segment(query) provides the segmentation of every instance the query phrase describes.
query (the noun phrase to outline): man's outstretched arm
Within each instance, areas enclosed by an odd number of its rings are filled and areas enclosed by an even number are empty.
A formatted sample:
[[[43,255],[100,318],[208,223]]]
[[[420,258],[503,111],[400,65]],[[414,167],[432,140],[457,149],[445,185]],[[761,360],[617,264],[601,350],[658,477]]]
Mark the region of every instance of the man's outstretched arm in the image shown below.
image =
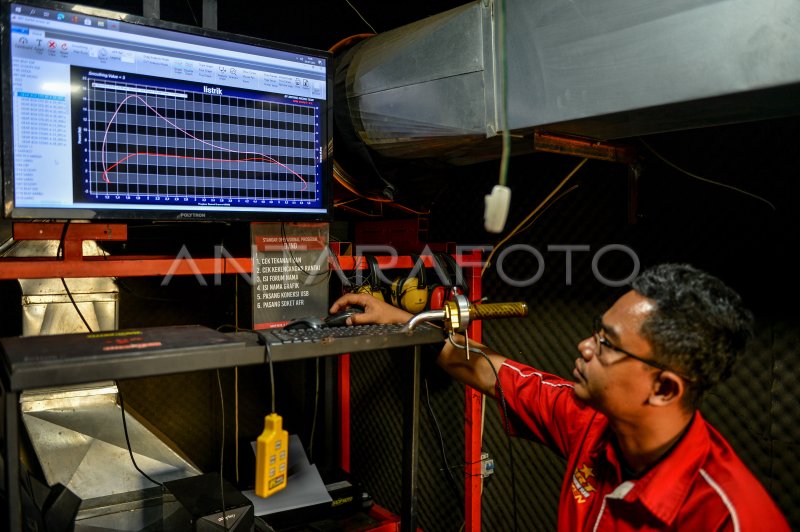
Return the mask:
[[[447,341],[437,359],[437,364],[455,379],[493,398],[496,381],[495,371],[499,371],[501,364],[507,359],[482,344],[470,341],[470,353],[468,358],[464,349],[465,341],[464,335],[453,335],[452,341]],[[355,314],[347,319],[350,325],[377,323],[405,323],[414,315],[377,299],[368,294],[358,294],[351,293],[341,296],[331,307],[330,312],[334,313],[353,305],[363,307],[364,313]],[[495,372],[490,366],[486,358],[471,349],[478,349],[484,352],[492,362]]]

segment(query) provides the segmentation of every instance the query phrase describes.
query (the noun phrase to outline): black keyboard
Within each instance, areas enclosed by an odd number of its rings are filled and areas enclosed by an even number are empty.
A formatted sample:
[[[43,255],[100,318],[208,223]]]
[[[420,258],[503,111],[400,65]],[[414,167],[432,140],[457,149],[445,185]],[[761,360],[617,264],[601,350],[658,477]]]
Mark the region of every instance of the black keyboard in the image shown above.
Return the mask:
[[[419,345],[441,342],[445,339],[442,330],[426,324],[420,324],[412,331],[404,331],[404,324],[373,324],[362,325],[285,330],[281,329],[264,331],[264,335],[269,345],[271,354],[293,358],[297,356],[318,356]]]

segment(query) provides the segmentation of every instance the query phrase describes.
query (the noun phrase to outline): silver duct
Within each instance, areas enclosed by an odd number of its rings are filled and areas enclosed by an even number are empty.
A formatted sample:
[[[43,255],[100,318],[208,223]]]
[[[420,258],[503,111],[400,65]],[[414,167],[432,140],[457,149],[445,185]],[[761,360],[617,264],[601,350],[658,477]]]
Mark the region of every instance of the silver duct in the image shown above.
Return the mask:
[[[95,499],[144,489],[154,486],[134,466],[129,454],[129,444],[138,466],[159,482],[201,474],[199,470],[185,458],[162,441],[152,431],[129,412],[125,411],[129,443],[126,439],[122,423],[122,413],[117,401],[117,386],[112,381],[84,385],[28,391],[20,395],[22,419],[48,484],[62,483],[84,501],[84,510]]]
[[[800,113],[800,7],[796,0],[681,0],[666,2],[655,0],[506,0],[506,62],[508,70],[508,129],[514,134],[518,150],[533,150],[530,134],[536,129],[588,137],[603,140],[784,116]],[[498,3],[481,0],[362,41],[341,58],[347,63],[344,83],[351,122],[362,143],[384,156],[396,158],[437,158],[460,164],[500,157],[496,134],[502,129],[501,100],[502,65],[498,45]]]

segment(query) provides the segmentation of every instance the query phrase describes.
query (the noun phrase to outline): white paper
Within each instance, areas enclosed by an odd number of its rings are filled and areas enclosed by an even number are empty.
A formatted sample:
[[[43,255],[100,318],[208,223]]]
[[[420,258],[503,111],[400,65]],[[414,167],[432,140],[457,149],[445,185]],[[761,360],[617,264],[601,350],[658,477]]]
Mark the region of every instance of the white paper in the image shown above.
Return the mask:
[[[258,497],[253,490],[243,491],[244,495],[253,502],[255,516],[261,516],[322,503],[330,503],[332,500],[321,478],[316,465],[310,464],[298,436],[290,434],[287,467],[288,476],[286,487],[267,498]],[[252,448],[255,454],[256,448],[256,442],[252,442]]]

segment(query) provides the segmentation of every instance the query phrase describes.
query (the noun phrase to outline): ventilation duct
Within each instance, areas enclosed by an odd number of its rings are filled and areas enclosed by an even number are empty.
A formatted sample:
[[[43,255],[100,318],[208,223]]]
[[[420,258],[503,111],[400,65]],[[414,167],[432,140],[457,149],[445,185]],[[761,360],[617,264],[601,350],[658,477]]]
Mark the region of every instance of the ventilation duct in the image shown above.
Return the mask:
[[[791,115],[800,112],[800,4],[795,0],[680,0],[665,2],[659,0],[505,0],[508,129],[514,134],[514,152],[533,151],[532,132],[538,129],[604,140]],[[338,135],[337,150],[360,150],[379,158],[410,159],[432,158],[461,165],[500,157],[498,134],[502,125],[500,89],[503,72],[498,37],[497,10],[502,4],[480,0],[362,41],[337,56],[338,124],[350,135]],[[347,140],[360,142],[368,149],[356,148]]]

